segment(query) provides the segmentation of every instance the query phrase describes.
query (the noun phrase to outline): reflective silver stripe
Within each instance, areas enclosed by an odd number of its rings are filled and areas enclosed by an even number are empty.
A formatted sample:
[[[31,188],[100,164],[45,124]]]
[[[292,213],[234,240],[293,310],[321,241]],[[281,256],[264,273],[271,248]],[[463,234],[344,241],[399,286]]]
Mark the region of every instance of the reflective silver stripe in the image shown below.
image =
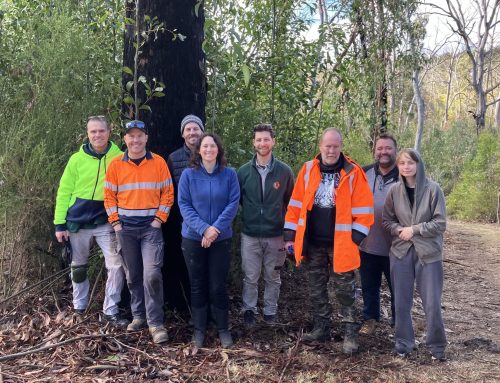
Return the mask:
[[[293,223],[289,222],[285,222],[284,228],[286,229],[295,230],[296,232],[297,228],[297,225]]]
[[[358,207],[356,208],[352,208],[351,210],[352,214],[372,214],[374,213],[374,209],[371,207]]]
[[[369,228],[360,224],[356,223],[353,223],[352,228],[366,235],[368,235],[369,232]]]
[[[291,199],[290,198],[289,205],[290,206],[296,207],[298,208],[302,208],[302,202],[297,200]]]
[[[160,205],[158,210],[164,212],[169,213],[170,211],[170,207],[164,205]]]
[[[352,229],[352,225],[348,224],[336,224],[335,226],[335,230],[338,231],[351,231]]]
[[[298,225],[303,226],[304,226],[304,221],[301,217],[298,222]]]
[[[138,183],[134,183],[119,185],[118,187],[118,191],[128,191],[132,190],[151,189],[159,189],[159,183],[153,182],[140,182]]]
[[[152,216],[156,213],[158,209],[128,209],[118,208],[118,214],[120,215],[133,217],[134,216],[143,217]]]
[[[354,175],[351,175],[349,178],[350,193],[352,194],[353,192],[353,183]]]
[[[116,206],[112,206],[114,207],[107,208],[106,211],[108,215],[110,215],[117,212],[118,210]]]
[[[308,185],[310,176],[310,172],[312,168],[313,164],[313,160],[311,160],[306,162],[306,170],[304,176],[304,180],[305,186],[304,190],[307,190]]]
[[[172,180],[171,179],[167,179],[159,183],[159,188],[162,188],[168,186],[172,184]]]
[[[105,184],[105,188],[109,189],[115,192],[118,190],[118,187],[110,182],[108,181],[106,181]]]

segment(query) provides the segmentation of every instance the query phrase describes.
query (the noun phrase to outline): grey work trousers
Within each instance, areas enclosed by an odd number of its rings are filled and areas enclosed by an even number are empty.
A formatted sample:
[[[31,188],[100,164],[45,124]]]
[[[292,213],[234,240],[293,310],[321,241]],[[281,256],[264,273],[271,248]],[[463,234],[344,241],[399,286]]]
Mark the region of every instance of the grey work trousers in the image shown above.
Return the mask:
[[[163,289],[163,282],[161,269],[163,264],[164,244],[162,229],[149,226],[141,228],[128,227],[124,226],[122,230],[118,231],[117,235],[124,263],[127,282],[131,297],[131,308],[133,319],[146,319],[149,327],[163,326],[164,318],[163,306],[164,302]]]
[[[241,246],[242,270],[244,275],[242,297],[244,311],[250,310],[257,314],[258,284],[262,268],[264,265],[264,292],[263,315],[276,315],[281,284],[280,273],[286,258],[283,236],[267,238],[259,237],[252,237],[241,233]]]
[[[106,223],[91,229],[81,229],[77,232],[69,233],[72,250],[72,267],[81,266],[88,267],[89,254],[95,239],[104,256],[104,260],[107,271],[107,277],[103,307],[104,314],[111,315],[117,314],[119,310],[118,305],[121,298],[121,292],[125,281],[125,277],[122,260],[117,250],[117,243],[115,234],[110,224]],[[73,304],[75,309],[81,310],[86,309],[88,304],[90,283],[87,277],[84,281],[78,282],[72,281],[73,289]]]
[[[431,354],[444,352],[447,343],[441,309],[441,301],[443,286],[443,261],[424,264],[420,261],[412,245],[406,255],[400,259],[394,256],[390,256],[390,268],[395,304],[395,340],[397,348],[406,352],[411,352],[415,347],[415,337],[412,322],[411,312],[413,304],[414,287],[416,281],[416,287],[420,295],[425,313],[426,325],[426,344]]]

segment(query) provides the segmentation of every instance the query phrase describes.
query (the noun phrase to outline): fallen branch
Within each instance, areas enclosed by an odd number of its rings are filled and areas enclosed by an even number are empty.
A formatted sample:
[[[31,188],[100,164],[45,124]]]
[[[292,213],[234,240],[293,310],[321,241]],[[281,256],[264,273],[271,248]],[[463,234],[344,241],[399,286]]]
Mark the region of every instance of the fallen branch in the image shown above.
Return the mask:
[[[91,334],[89,335],[84,335],[68,339],[64,341],[44,346],[39,348],[26,351],[13,354],[4,355],[0,357],[0,362],[4,362],[4,361],[40,352],[57,347],[70,343],[81,340],[85,339],[98,338],[109,337],[109,334]]]
[[[302,338],[302,331],[300,331],[299,335],[295,344],[290,350],[288,354],[288,359],[280,375],[278,383],[282,383],[285,373],[291,362],[297,352],[300,342]]]

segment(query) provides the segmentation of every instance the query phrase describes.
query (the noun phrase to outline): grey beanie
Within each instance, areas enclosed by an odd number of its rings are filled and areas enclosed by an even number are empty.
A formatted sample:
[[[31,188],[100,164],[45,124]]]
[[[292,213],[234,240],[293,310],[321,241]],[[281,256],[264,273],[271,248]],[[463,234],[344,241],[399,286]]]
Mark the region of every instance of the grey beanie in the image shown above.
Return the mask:
[[[182,136],[185,126],[189,123],[195,123],[199,126],[202,131],[204,131],[204,126],[202,120],[198,117],[194,115],[190,114],[188,115],[186,115],[181,122],[181,129],[180,127],[181,134]]]

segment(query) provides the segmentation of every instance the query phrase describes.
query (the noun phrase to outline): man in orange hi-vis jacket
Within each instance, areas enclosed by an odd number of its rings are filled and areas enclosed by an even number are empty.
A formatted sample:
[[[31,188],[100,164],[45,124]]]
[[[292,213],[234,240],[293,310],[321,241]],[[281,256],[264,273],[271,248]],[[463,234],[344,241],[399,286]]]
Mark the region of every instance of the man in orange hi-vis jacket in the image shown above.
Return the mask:
[[[164,324],[163,299],[163,282],[161,269],[163,262],[164,244],[161,225],[166,222],[174,199],[174,193],[171,176],[165,161],[162,157],[145,149],[148,137],[144,122],[135,120],[126,124],[126,132],[124,138],[127,148],[124,154],[115,158],[110,164],[106,174],[104,194],[104,202],[109,221],[115,230],[124,263],[127,281],[131,296],[131,309],[134,320],[127,326],[127,331],[135,331],[148,327],[155,343],[163,343],[169,339]]]
[[[347,354],[357,353],[358,349],[358,326],[356,322],[355,301],[355,271],[360,265],[360,257],[358,246],[365,237],[374,221],[373,208],[373,197],[365,175],[360,166],[342,153],[342,135],[337,129],[329,128],[322,133],[319,143],[320,154],[312,160],[305,163],[299,172],[288,207],[285,219],[285,245],[289,252],[294,252],[297,266],[303,261],[307,271],[313,313],[314,329],[302,337],[306,341],[325,341],[330,339],[332,309],[328,296],[328,280],[332,277],[336,296],[341,306],[342,321],[345,327],[344,334],[343,352]]]

